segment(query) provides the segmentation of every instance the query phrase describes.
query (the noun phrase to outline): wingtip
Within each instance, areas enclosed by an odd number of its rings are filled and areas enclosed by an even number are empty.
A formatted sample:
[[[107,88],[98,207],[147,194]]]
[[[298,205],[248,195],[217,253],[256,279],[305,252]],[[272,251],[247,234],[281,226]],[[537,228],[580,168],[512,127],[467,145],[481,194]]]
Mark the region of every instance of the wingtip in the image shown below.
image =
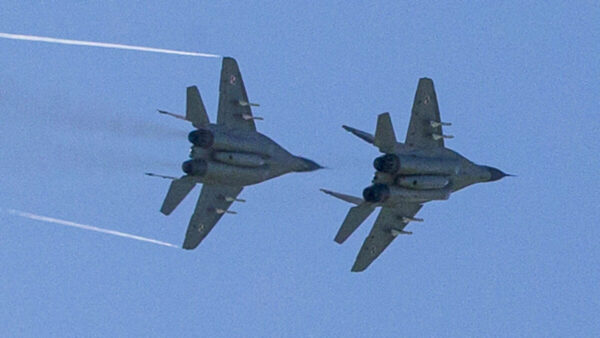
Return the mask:
[[[335,242],[341,245],[342,244],[350,237],[350,234],[346,236],[344,236],[339,230],[334,239],[334,243]]]
[[[321,188],[319,190],[324,193],[330,195],[334,196],[335,193],[332,191],[327,189]]]
[[[365,267],[360,267],[356,266],[356,264],[352,267],[351,272],[361,272],[365,270],[367,268]]]
[[[235,58],[228,56],[223,56],[223,64],[230,63],[235,64],[233,65],[237,65],[237,62]]]
[[[199,244],[199,243],[194,245],[194,244],[187,243],[187,241],[185,241],[182,245],[182,247],[181,248],[185,250],[192,250],[196,248]]]
[[[172,213],[172,210],[163,210],[162,207],[160,211],[163,215],[168,216]]]

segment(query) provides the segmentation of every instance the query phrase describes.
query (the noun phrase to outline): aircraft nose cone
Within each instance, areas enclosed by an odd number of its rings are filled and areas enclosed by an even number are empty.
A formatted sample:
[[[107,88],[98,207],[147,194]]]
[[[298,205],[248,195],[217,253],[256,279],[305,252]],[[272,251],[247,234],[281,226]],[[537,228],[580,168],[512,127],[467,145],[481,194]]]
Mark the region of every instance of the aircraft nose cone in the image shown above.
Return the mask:
[[[298,158],[301,160],[301,164],[297,171],[302,172],[308,172],[324,168],[312,160],[300,157]]]
[[[507,174],[496,168],[486,166],[486,167],[489,172],[491,176],[491,178],[487,181],[496,181],[502,179],[502,178],[508,176],[512,176],[508,174]]]

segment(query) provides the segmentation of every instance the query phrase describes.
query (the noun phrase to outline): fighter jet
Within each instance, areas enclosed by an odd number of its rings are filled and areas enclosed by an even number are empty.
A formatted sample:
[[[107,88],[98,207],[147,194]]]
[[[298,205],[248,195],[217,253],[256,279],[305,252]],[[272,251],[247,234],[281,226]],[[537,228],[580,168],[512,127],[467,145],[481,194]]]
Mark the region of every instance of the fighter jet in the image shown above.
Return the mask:
[[[375,135],[347,126],[342,127],[367,142],[376,146],[383,155],[375,159],[373,164],[376,171],[372,185],[363,190],[363,198],[356,197],[322,189],[323,192],[356,205],[350,209],[334,240],[341,245],[378,206],[382,208],[350,271],[357,272],[364,271],[386,248],[398,235],[413,234],[405,229],[409,222],[420,222],[424,220],[414,217],[425,202],[436,200],[446,200],[454,192],[476,183],[496,181],[508,175],[496,168],[475,164],[456,152],[445,147],[444,140],[453,136],[443,134],[442,128],[452,124],[441,121],[437,99],[432,79],[422,78],[419,82],[413,105],[411,118],[404,143],[397,142],[389,113],[381,113],[378,117]]]
[[[173,179],[160,211],[167,216],[172,212],[197,184],[202,183],[202,190],[189,224],[183,245],[184,249],[195,249],[225,213],[236,214],[228,209],[233,202],[246,202],[238,197],[243,187],[259,183],[290,172],[310,172],[323,167],[308,159],[293,155],[266,136],[256,131],[255,120],[262,119],[252,115],[251,107],[259,105],[249,102],[237,62],[233,58],[225,57],[223,60],[220,81],[218,112],[216,125],[210,122],[197,87],[193,86],[187,88],[186,116],[182,116],[164,111],[158,112],[191,122],[195,129],[189,133],[188,139],[191,144],[190,159],[182,163],[182,170],[186,174],[179,178],[152,174],[147,175]]]

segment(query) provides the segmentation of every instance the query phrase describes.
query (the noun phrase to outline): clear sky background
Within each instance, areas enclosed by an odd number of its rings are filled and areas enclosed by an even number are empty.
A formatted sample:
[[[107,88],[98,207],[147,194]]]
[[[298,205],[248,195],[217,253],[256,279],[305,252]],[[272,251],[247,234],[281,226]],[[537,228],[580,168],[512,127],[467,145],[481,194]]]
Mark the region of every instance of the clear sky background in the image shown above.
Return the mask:
[[[545,4],[488,1],[455,3],[419,2],[409,6],[395,1],[358,5],[345,2],[201,2],[104,1],[99,4],[8,0],[0,2],[0,32],[149,46],[233,56],[238,60],[250,99],[261,104],[253,113],[266,119],[257,128],[293,153],[310,158],[331,169],[310,173],[291,174],[245,189],[240,196],[249,202],[231,206],[239,215],[226,215],[197,250],[187,251],[20,218],[5,211],[16,209],[181,244],[200,188],[196,189],[169,218],[158,211],[170,182],[142,175],[147,171],[177,176],[188,152],[188,124],[156,113],[157,108],[184,113],[186,85],[198,85],[212,120],[216,118],[220,59],[155,54],[0,39],[0,331],[2,336],[427,336],[566,336],[600,336],[600,205],[599,152],[600,6],[597,1],[552,1]],[[371,182],[376,149],[341,129],[342,123],[373,132],[377,114],[390,111],[399,139],[404,139],[418,78],[426,76],[434,80],[443,120],[454,124],[445,131],[456,136],[445,144],[477,163],[495,166],[519,177],[466,188],[445,201],[427,204],[419,214],[426,222],[407,226],[415,235],[399,237],[363,274],[349,271],[375,217],[371,217],[342,247],[332,240],[350,205],[318,192],[321,187],[357,195]]]

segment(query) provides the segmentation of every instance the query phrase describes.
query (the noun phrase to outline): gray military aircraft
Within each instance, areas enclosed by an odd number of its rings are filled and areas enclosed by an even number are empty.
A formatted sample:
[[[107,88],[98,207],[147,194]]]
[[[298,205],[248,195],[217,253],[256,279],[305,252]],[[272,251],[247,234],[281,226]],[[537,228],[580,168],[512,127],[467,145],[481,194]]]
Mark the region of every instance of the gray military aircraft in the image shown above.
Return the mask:
[[[182,163],[182,169],[185,175],[179,178],[152,174],[147,175],[173,179],[160,211],[168,216],[199,182],[203,184],[202,190],[189,224],[183,245],[184,249],[195,249],[208,234],[224,213],[235,214],[227,209],[234,201],[246,202],[238,197],[243,188],[291,172],[308,172],[323,168],[313,161],[293,155],[266,136],[256,131],[254,120],[261,119],[252,115],[251,106],[259,106],[249,101],[237,63],[233,58],[225,57],[223,61],[220,82],[218,111],[216,125],[210,122],[198,90],[195,86],[187,87],[186,115],[182,116],[164,111],[158,112],[191,122],[195,130],[189,133],[188,138],[192,145],[188,160]]]
[[[373,160],[376,173],[371,185],[363,190],[363,198],[356,197],[322,189],[323,192],[355,205],[349,211],[334,240],[341,244],[354,232],[377,207],[382,207],[371,231],[365,240],[352,268],[353,272],[364,271],[385,249],[399,234],[413,234],[404,230],[410,221],[424,221],[415,216],[425,202],[436,200],[446,200],[454,192],[476,183],[496,181],[508,175],[493,167],[478,165],[444,146],[444,139],[453,137],[442,133],[442,126],[450,126],[450,123],[441,122],[437,99],[432,79],[422,78],[419,82],[413,105],[411,118],[406,138],[404,143],[397,142],[389,113],[379,114],[375,135],[343,125],[343,128],[369,143],[375,145],[384,155]]]

